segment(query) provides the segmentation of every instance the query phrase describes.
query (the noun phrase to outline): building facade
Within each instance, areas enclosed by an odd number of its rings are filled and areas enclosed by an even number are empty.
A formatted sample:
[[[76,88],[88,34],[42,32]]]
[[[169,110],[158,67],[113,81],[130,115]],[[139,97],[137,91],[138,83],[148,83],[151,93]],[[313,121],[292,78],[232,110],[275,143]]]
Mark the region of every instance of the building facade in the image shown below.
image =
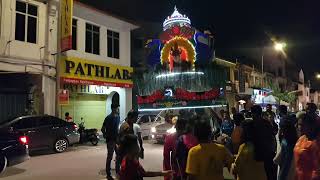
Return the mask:
[[[0,83],[0,106],[1,110],[0,117],[0,121],[17,116],[25,114],[46,114],[55,115],[55,95],[56,83],[55,58],[57,43],[56,45],[57,7],[57,1],[23,0],[1,0],[0,3]]]
[[[85,120],[88,127],[100,127],[105,116],[111,112],[110,107],[112,103],[120,104],[120,116],[122,120],[131,108],[132,102],[132,84],[131,74],[133,70],[131,66],[131,39],[130,32],[138,26],[121,18],[96,9],[75,0],[73,4],[72,43],[72,49],[61,53],[57,51],[60,42],[58,33],[60,0],[0,0],[0,106],[2,110],[0,114],[0,121],[13,117],[30,114],[42,114],[57,115],[64,119],[65,112],[69,112],[75,121]],[[59,93],[55,92],[58,87]],[[59,98],[57,102],[57,93]]]
[[[266,107],[266,104],[271,104],[275,105],[277,104],[276,100],[271,94],[272,85],[279,86],[274,74],[267,72],[262,73],[257,69],[253,66],[248,65],[239,63],[238,62],[234,63],[230,61],[219,58],[214,58],[215,62],[219,65],[225,67],[227,70],[227,78],[226,95],[226,99],[229,105],[229,110],[233,107],[239,110],[249,109],[254,104],[259,104]]]
[[[309,82],[305,82],[305,78],[303,70],[301,69],[299,73],[299,80],[297,92],[297,98],[296,109],[300,110],[300,111],[305,109],[308,102],[309,104],[310,100],[310,84]]]
[[[320,91],[318,90],[312,89],[310,92],[310,98],[311,102],[316,104],[319,109],[320,105]]]
[[[128,111],[132,108],[132,89],[133,83],[131,77],[133,70],[130,66],[131,58],[131,42],[130,31],[138,27],[127,21],[104,12],[98,10],[74,0],[73,12],[72,49],[62,54],[60,61],[60,87],[62,95],[65,93],[69,99],[65,101],[61,99],[60,104],[60,115],[62,118],[67,111],[77,123],[82,119],[88,127],[100,128],[104,119],[111,111],[111,103],[120,104],[120,119],[124,120]]]

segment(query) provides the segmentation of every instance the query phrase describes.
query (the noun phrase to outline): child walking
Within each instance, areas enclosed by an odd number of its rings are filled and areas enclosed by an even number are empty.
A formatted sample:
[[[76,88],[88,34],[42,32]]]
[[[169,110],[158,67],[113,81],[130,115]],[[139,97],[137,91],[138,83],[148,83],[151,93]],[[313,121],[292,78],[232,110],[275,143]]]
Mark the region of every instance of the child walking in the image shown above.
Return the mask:
[[[172,171],[153,172],[149,171],[145,171],[141,164],[139,163],[138,159],[140,150],[137,141],[138,143],[137,138],[135,135],[130,134],[125,136],[122,143],[123,147],[124,153],[125,154],[121,164],[120,176],[120,180],[143,180],[143,177],[147,177],[166,176],[170,176],[172,173]]]

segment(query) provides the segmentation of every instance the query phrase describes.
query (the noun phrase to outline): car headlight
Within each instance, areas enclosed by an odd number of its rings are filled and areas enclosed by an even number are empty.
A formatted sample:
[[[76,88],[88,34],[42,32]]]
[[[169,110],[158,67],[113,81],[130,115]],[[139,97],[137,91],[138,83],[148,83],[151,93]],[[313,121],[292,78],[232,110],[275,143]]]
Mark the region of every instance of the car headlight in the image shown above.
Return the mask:
[[[152,127],[151,130],[152,133],[156,133],[156,128],[154,127]]]
[[[172,134],[176,132],[176,128],[174,127],[171,128],[166,131],[168,134]]]

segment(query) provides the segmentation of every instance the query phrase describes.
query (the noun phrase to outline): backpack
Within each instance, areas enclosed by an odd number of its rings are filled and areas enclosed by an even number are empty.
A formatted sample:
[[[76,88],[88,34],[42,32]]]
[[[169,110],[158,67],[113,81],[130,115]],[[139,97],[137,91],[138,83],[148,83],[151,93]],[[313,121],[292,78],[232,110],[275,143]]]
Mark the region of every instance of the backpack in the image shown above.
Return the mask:
[[[179,175],[181,175],[181,178],[184,179],[186,175],[185,171],[186,167],[189,150],[190,150],[186,145],[184,141],[184,139],[185,135],[180,135],[176,140],[175,144],[175,148],[172,154],[172,160],[171,158],[172,164],[174,164],[177,169]]]

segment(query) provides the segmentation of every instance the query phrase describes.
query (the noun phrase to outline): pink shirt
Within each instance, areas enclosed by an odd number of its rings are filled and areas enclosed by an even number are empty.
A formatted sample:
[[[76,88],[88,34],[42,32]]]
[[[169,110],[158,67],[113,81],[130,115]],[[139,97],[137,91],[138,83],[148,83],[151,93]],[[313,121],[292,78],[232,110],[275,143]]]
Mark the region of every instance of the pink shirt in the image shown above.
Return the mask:
[[[163,154],[164,159],[163,160],[163,169],[166,170],[171,170],[171,161],[170,156],[171,152],[174,152],[176,147],[175,148],[175,144],[177,137],[176,133],[168,135],[167,135],[165,139]],[[171,177],[166,177],[163,179],[167,180],[170,180]]]
[[[199,144],[198,140],[197,139],[193,134],[189,133],[187,134],[186,134],[183,136],[183,140],[188,149],[190,149],[195,146]]]
[[[174,176],[180,176],[179,172],[175,166],[176,165],[171,162],[171,156],[169,155],[176,151],[177,134],[175,133],[167,136],[166,136],[164,145],[163,156],[164,157],[163,164],[163,169],[166,170],[173,170],[174,172]],[[190,133],[183,135],[183,139],[184,143],[188,149],[190,149],[195,146],[199,144],[197,138]],[[171,180],[171,177],[164,177],[165,180]]]

